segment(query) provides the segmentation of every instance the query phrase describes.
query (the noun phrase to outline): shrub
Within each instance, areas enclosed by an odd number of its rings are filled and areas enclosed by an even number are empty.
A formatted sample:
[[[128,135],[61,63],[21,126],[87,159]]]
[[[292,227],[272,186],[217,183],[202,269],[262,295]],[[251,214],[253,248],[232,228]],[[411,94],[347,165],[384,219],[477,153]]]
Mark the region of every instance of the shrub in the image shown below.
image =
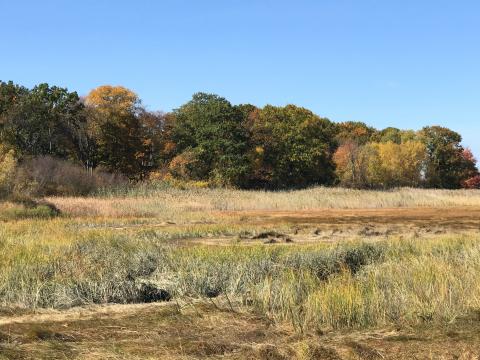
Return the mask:
[[[55,195],[64,196],[87,195],[92,193],[101,188],[106,187],[117,186],[126,183],[126,179],[119,175],[105,172],[100,170],[96,170],[89,172],[81,166],[65,161],[46,156],[30,158],[20,166],[17,172],[15,188],[16,192],[33,196],[48,196]]]
[[[477,175],[465,181],[464,180],[463,186],[464,188],[469,189],[480,189],[480,175]]]
[[[4,210],[0,214],[0,219],[5,220],[33,219],[47,219],[55,217],[59,214],[59,211],[53,207],[46,204],[40,204],[31,207],[19,205],[8,208]]]
[[[186,180],[196,180],[204,178],[205,174],[209,170],[204,167],[199,158],[199,151],[189,149],[180,154],[173,158],[169,165],[168,169],[170,174],[175,178]]]

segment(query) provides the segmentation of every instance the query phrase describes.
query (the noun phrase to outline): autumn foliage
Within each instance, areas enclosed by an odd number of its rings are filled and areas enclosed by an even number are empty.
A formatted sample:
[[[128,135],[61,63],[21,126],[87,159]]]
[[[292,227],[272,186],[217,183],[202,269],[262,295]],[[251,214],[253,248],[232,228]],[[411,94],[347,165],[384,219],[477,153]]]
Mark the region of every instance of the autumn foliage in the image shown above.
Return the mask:
[[[403,130],[391,127],[379,131],[361,122],[335,123],[304,108],[293,105],[256,107],[250,104],[235,105],[219,95],[200,93],[194,94],[191,100],[170,113],[154,112],[146,110],[137,94],[125,87],[105,85],[95,88],[84,99],[64,88],[41,84],[31,89],[9,82],[0,82],[0,192],[5,193],[12,187],[13,178],[40,179],[45,183],[53,179],[59,179],[48,189],[71,189],[62,179],[74,184],[77,177],[91,177],[89,181],[77,182],[84,189],[93,188],[97,183],[110,184],[108,173],[135,181],[160,180],[196,182],[213,186],[228,186],[246,188],[279,189],[300,188],[315,185],[337,185],[356,188],[385,189],[396,187],[480,188],[480,178],[472,152],[462,147],[460,134],[440,126],[425,127],[421,131]],[[53,173],[39,171],[47,166]]]

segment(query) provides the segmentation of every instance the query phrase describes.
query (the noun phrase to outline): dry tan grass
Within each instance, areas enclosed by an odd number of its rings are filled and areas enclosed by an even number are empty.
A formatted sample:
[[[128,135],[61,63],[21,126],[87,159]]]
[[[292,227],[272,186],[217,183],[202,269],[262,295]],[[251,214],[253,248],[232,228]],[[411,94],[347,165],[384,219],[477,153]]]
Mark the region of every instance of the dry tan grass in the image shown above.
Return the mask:
[[[249,191],[218,189],[180,190],[170,189],[156,191],[144,196],[75,198],[69,197],[53,197],[47,199],[65,213],[74,216],[113,217],[201,218],[208,217],[208,212],[221,211],[274,210],[288,210],[292,211],[314,209],[337,209],[427,207],[470,206],[480,206],[480,190],[443,190],[401,189],[390,191],[370,191],[320,187],[306,190],[278,192]]]
[[[221,190],[168,190],[133,196],[47,199],[62,210],[63,216],[55,219],[8,220],[0,223],[0,249],[2,253],[0,288],[4,306],[66,306],[110,301],[133,291],[125,281],[131,272],[142,275],[152,260],[157,267],[148,280],[163,285],[176,286],[175,301],[167,305],[112,305],[0,318],[0,358],[169,359],[219,358],[242,359],[375,359],[448,358],[469,359],[480,352],[478,324],[472,320],[479,306],[480,286],[478,281],[480,192],[401,189],[389,192],[316,188],[302,191],[276,192]],[[344,264],[337,268],[344,252],[331,243],[349,241],[361,238],[381,250],[385,239],[389,248],[386,258],[362,267],[358,274],[343,273]],[[295,240],[293,244],[265,245],[253,236],[265,228],[285,232]],[[219,289],[233,301],[235,313],[221,295],[208,306],[203,302],[192,304],[184,297],[204,295],[206,289]],[[366,248],[353,241],[350,255],[361,259]],[[221,239],[222,247],[182,245],[199,243],[200,237],[213,246]],[[182,241],[180,247],[163,246],[170,238]],[[313,277],[319,272],[328,274],[328,279]],[[72,289],[80,291],[82,297],[78,300]],[[331,329],[349,327],[348,333]],[[458,235],[467,229],[472,233]],[[371,330],[351,330],[364,327]]]
[[[101,316],[94,318],[89,311],[77,317],[37,322],[33,319],[28,323],[12,323],[0,326],[0,359],[170,359],[174,360],[199,359],[276,360],[314,360],[321,359],[330,360],[415,359],[451,359],[468,360],[475,359],[480,350],[480,332],[477,323],[463,323],[442,328],[426,327],[414,330],[387,328],[370,331],[350,331],[343,333],[336,332],[321,334],[310,333],[301,336],[286,326],[273,326],[264,318],[240,311],[232,312],[224,302],[217,300],[215,305],[202,303],[189,305],[185,303],[161,306],[143,305],[120,312],[115,307],[97,308]]]

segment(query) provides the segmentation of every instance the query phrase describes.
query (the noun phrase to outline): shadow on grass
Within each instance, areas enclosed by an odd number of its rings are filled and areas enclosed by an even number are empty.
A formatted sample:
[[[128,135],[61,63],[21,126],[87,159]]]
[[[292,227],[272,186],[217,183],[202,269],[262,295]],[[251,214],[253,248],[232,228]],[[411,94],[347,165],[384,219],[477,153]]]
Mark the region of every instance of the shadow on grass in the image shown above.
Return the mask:
[[[61,213],[59,209],[54,205],[44,200],[39,200],[26,197],[16,197],[7,198],[4,202],[0,202],[0,220],[6,221],[10,220],[31,219],[50,219],[59,216]]]

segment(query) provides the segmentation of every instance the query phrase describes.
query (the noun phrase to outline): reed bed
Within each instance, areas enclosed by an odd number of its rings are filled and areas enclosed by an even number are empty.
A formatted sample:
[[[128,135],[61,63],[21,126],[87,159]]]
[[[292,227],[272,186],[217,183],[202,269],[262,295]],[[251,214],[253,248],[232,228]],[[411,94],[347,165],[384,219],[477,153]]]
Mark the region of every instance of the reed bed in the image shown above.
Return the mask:
[[[227,297],[237,309],[255,311],[278,322],[288,322],[300,331],[346,328],[362,328],[387,325],[412,325],[431,322],[450,323],[466,318],[476,319],[480,310],[480,236],[476,233],[460,235],[443,235],[428,239],[393,239],[371,242],[362,239],[338,244],[291,245],[211,246],[173,247],[166,245],[162,233],[150,232],[120,233],[106,229],[80,230],[64,219],[9,222],[0,224],[0,307],[33,309],[39,307],[65,308],[92,303],[127,303],[140,301],[140,284],[151,284],[168,292],[174,299]]]
[[[226,189],[191,189],[183,190],[171,188],[151,188],[141,187],[123,191],[119,190],[101,194],[97,196],[84,198],[66,197],[52,197],[47,199],[64,213],[72,216],[113,217],[151,217],[181,219],[186,217],[199,220],[209,218],[209,212],[222,211],[279,210],[338,209],[377,208],[434,207],[467,206],[480,206],[480,190],[437,190],[404,188],[387,191],[376,191],[318,187],[302,190],[269,192],[265,191],[249,191]]]

